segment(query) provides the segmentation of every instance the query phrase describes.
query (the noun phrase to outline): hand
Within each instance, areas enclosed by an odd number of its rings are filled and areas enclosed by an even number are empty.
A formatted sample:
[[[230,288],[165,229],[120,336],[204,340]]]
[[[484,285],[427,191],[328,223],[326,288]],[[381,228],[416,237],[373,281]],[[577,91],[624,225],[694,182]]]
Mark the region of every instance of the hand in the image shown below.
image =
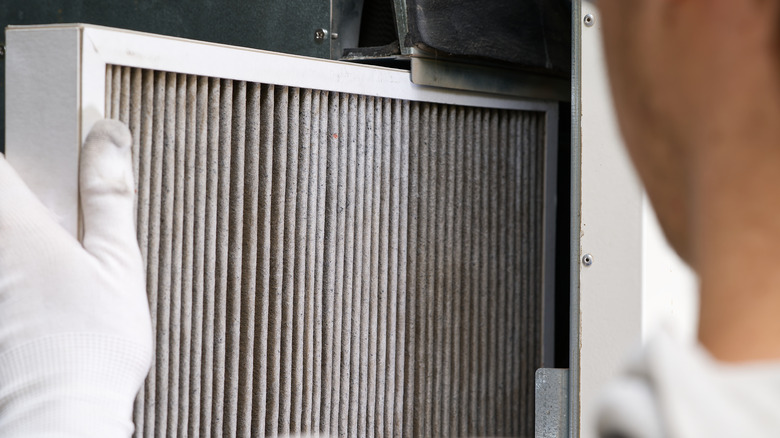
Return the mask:
[[[80,243],[58,225],[47,209],[35,197],[5,160],[0,155],[0,437],[27,436],[55,432],[60,436],[127,437],[134,431],[131,419],[133,400],[149,369],[152,352],[151,323],[145,289],[144,267],[136,240],[133,216],[134,188],[131,164],[131,135],[121,122],[106,120],[95,124],[82,147],[80,165],[80,198],[83,223],[83,238]]]

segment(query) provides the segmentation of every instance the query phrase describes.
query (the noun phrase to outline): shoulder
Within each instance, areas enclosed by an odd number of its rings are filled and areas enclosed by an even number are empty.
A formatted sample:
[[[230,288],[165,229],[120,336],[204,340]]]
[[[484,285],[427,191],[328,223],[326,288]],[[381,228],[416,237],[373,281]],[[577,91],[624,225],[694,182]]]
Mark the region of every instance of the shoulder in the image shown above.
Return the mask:
[[[665,333],[661,333],[648,342],[644,349],[630,361],[623,374],[604,391],[599,407],[598,437],[648,438],[663,437],[777,437],[780,432],[780,362],[732,365],[716,362],[702,347],[677,341]]]

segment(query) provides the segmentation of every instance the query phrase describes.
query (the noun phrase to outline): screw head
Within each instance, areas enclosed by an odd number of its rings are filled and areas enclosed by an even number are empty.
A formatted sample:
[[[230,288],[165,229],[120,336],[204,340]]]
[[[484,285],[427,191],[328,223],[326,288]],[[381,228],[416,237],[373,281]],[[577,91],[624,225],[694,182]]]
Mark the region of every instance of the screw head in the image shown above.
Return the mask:
[[[586,14],[583,20],[586,27],[592,27],[595,23],[595,17],[591,14]]]
[[[593,263],[593,256],[590,254],[585,254],[582,258],[582,262],[584,266],[591,266]]]
[[[0,45],[0,57],[4,57],[6,52],[5,47],[4,45]]]
[[[324,41],[328,34],[328,30],[320,28],[322,29],[316,29],[314,33],[314,38],[316,42],[320,42]]]

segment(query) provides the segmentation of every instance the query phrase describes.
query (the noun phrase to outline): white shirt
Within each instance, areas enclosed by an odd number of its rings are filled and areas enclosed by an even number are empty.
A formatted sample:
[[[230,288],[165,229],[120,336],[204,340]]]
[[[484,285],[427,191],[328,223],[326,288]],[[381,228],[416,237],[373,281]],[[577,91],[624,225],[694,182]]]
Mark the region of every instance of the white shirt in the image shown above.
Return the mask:
[[[666,333],[659,333],[631,362],[623,376],[606,389],[599,407],[598,432],[600,437],[648,438],[667,437],[672,438],[723,437],[780,437],[780,362],[755,363],[734,365],[716,361],[700,346],[686,344],[676,340]]]

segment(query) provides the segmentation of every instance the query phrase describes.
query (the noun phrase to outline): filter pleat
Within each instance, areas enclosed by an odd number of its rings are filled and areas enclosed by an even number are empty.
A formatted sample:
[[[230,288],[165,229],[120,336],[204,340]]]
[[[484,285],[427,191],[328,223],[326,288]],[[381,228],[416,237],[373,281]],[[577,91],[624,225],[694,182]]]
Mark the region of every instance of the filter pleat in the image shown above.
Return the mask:
[[[245,160],[246,134],[246,102],[247,97],[246,82],[236,81],[233,85],[231,116],[230,148],[229,199],[229,222],[227,266],[226,315],[225,339],[223,344],[225,349],[225,367],[223,425],[222,432],[223,436],[236,436],[237,432],[239,393],[239,356],[241,337],[242,277],[244,272],[243,259],[244,239],[252,239],[244,232],[245,194],[246,165]]]
[[[338,94],[334,93],[328,96],[327,111],[328,118],[326,126],[327,158],[325,177],[324,246],[323,259],[323,281],[322,285],[323,303],[323,327],[322,365],[321,377],[322,381],[319,432],[331,433],[331,411],[333,355],[335,314],[335,285],[337,234],[338,186],[339,165],[338,142]]]
[[[361,275],[360,327],[359,342],[360,347],[359,372],[359,391],[357,423],[356,434],[360,436],[368,436],[368,418],[370,406],[369,393],[370,370],[373,370],[372,360],[369,351],[372,279],[372,257],[374,186],[374,97],[366,97],[360,103],[365,112],[365,131],[360,140],[364,145],[365,153],[364,165],[365,171],[364,182],[365,186],[362,227],[363,250],[360,262],[362,266]]]
[[[365,293],[363,267],[365,246],[364,245],[364,231],[369,228],[361,225],[365,223],[366,189],[366,96],[356,96],[354,108],[350,102],[350,110],[354,114],[350,127],[350,143],[354,142],[356,153],[355,184],[354,235],[353,278],[351,287],[352,293],[352,302],[349,339],[350,345],[348,403],[348,423],[344,429],[354,434],[358,431],[359,413],[363,405],[359,404],[361,393],[361,331],[363,319],[362,303]]]
[[[409,160],[409,146],[410,134],[409,129],[410,105],[408,101],[396,102],[396,119],[393,124],[398,126],[399,135],[394,137],[394,148],[397,152],[400,167],[397,172],[398,184],[398,239],[396,251],[397,255],[396,261],[397,267],[395,275],[397,279],[398,300],[397,307],[396,340],[395,397],[393,413],[393,428],[394,436],[403,436],[405,407],[404,398],[406,386],[404,380],[406,369],[406,354],[407,298],[408,294],[407,285],[407,274],[406,263],[408,255],[407,251],[408,221]]]
[[[419,196],[417,251],[417,299],[418,325],[416,329],[417,367],[417,384],[416,399],[418,400],[416,412],[415,431],[415,436],[431,436],[431,417],[432,401],[430,392],[431,376],[428,370],[428,362],[430,347],[428,340],[432,339],[430,332],[429,295],[432,291],[429,281],[433,267],[429,268],[429,255],[434,251],[429,249],[431,240],[428,236],[430,231],[429,208],[431,201],[429,194],[431,185],[429,179],[429,167],[430,155],[428,133],[427,129],[419,129],[419,156],[419,172],[418,176]],[[431,104],[422,103],[419,127],[429,127],[431,120]]]
[[[174,197],[175,192],[176,138],[176,113],[177,79],[175,74],[166,72],[164,80],[164,110],[163,123],[158,127],[163,140],[162,146],[163,152],[161,174],[159,228],[158,281],[157,320],[156,336],[157,345],[163,345],[156,353],[156,389],[155,402],[161,407],[157,410],[155,427],[157,436],[162,437],[168,435],[168,418],[169,376],[171,349],[171,310],[173,306],[173,253],[174,239],[173,224],[175,212]]]
[[[346,436],[348,432],[348,424],[350,404],[349,397],[353,379],[351,372],[352,323],[356,320],[353,309],[354,284],[355,235],[356,197],[357,156],[357,95],[345,95],[342,101],[342,113],[343,119],[346,123],[346,128],[341,134],[345,136],[346,162],[346,200],[345,209],[346,213],[345,226],[344,255],[342,322],[337,326],[341,328],[340,336],[341,342],[341,360],[339,378],[340,385],[338,397],[339,406],[338,415],[338,428],[339,436]]]
[[[441,415],[443,400],[439,390],[442,384],[443,372],[442,365],[444,312],[442,304],[443,290],[442,278],[443,274],[443,255],[444,221],[438,219],[443,216],[445,197],[443,197],[445,169],[442,160],[445,152],[441,149],[440,135],[446,135],[446,127],[441,125],[441,113],[447,109],[440,105],[431,105],[431,120],[427,134],[428,138],[429,159],[428,164],[429,169],[428,232],[428,247],[427,254],[428,262],[427,283],[428,297],[428,331],[427,335],[428,345],[428,375],[426,379],[428,383],[428,397],[431,401],[431,413],[429,419],[432,434],[438,436],[442,434],[442,420]]]
[[[258,271],[258,251],[260,238],[259,203],[261,174],[260,173],[260,112],[261,86],[257,84],[247,84],[245,118],[244,173],[240,177],[244,179],[243,214],[242,270],[240,292],[240,337],[238,351],[233,353],[238,357],[239,374],[236,437],[252,437],[253,371],[256,362],[254,357],[255,345],[255,324]]]
[[[130,129],[133,133],[141,133],[142,106],[144,93],[143,92],[143,71],[139,69],[133,69],[131,72],[131,77],[128,85],[133,92],[128,91],[130,103],[129,119],[125,121]],[[133,174],[138,200],[140,196],[141,178],[140,174],[141,158],[141,135],[133,135],[132,144]],[[139,232],[138,213],[140,207],[138,201],[134,206],[134,215],[137,233]]]
[[[163,139],[165,108],[165,73],[156,72],[154,76],[153,95],[154,103],[153,118],[150,131],[150,146],[152,167],[149,178],[150,184],[148,227],[147,278],[151,320],[153,333],[157,333],[158,319],[158,308],[160,236],[161,202],[161,192],[164,149]],[[146,382],[144,420],[145,436],[156,436],[154,432],[157,425],[155,421],[156,415],[155,408],[157,397],[156,391],[158,362],[166,355],[167,351],[153,357],[151,368]],[[156,345],[165,345],[157,334],[156,339]]]
[[[476,330],[478,334],[478,362],[476,370],[478,378],[477,388],[478,392],[478,407],[477,414],[478,420],[477,435],[487,435],[489,431],[489,423],[492,413],[487,409],[488,399],[488,383],[487,376],[489,363],[488,348],[488,332],[489,328],[488,313],[488,298],[487,293],[489,281],[488,274],[489,261],[488,254],[489,222],[490,218],[489,209],[489,169],[488,164],[489,148],[478,147],[476,152],[478,156],[476,185],[478,194],[476,202],[479,206],[479,219],[477,239],[477,250],[478,256],[475,268],[478,272],[477,290],[478,294],[478,313]],[[489,118],[486,110],[480,110],[476,133],[479,137],[479,145],[489,144]]]
[[[281,381],[279,415],[279,434],[286,435],[290,433],[292,402],[293,346],[293,324],[295,288],[294,265],[296,259],[297,247],[295,240],[296,229],[299,225],[296,221],[296,215],[298,180],[298,155],[300,90],[296,88],[288,89],[288,103],[286,128],[287,142],[286,149],[287,165],[285,191],[284,214],[283,269],[283,277],[281,317],[281,346],[280,371]]]
[[[420,120],[420,104],[412,101],[405,116],[407,124],[406,135],[402,140],[407,148],[405,154],[407,161],[407,179],[408,195],[405,200],[408,213],[403,219],[406,223],[407,230],[406,245],[401,245],[406,254],[406,258],[401,258],[406,277],[405,284],[407,308],[404,340],[405,348],[403,409],[404,415],[403,436],[416,436],[415,432],[419,417],[415,404],[419,397],[416,384],[419,380],[417,370],[417,358],[416,354],[418,340],[416,334],[418,326],[417,313],[418,302],[417,277],[418,214],[419,208],[419,123],[408,123],[411,120]]]
[[[451,317],[447,304],[450,293],[447,282],[448,272],[448,258],[449,254],[447,230],[452,221],[448,219],[449,212],[448,179],[449,169],[447,159],[449,152],[448,136],[449,127],[447,123],[449,107],[443,105],[438,107],[438,111],[435,128],[435,136],[431,141],[435,148],[436,158],[434,164],[436,171],[435,182],[436,204],[435,249],[434,256],[435,260],[434,289],[434,317],[435,322],[434,337],[435,349],[434,378],[434,390],[436,404],[434,406],[434,433],[439,436],[449,436],[448,424],[450,380],[450,374],[447,365],[447,357],[449,353],[447,332]]]
[[[488,300],[488,355],[489,367],[488,371],[487,412],[495,413],[489,417],[488,434],[497,434],[497,402],[498,395],[496,378],[498,365],[497,349],[498,339],[497,323],[499,286],[498,285],[497,258],[499,216],[498,197],[498,180],[497,176],[498,162],[498,118],[495,110],[490,110],[488,114],[489,120],[488,143],[488,167],[489,221],[488,231],[489,235],[489,240],[487,244],[488,286],[486,295]]]
[[[306,365],[304,333],[305,327],[309,322],[306,318],[307,303],[306,299],[307,295],[306,284],[307,236],[308,226],[311,221],[309,208],[309,186],[311,155],[311,135],[312,93],[310,89],[300,91],[300,105],[297,112],[291,115],[299,120],[298,131],[298,174],[296,200],[295,256],[293,275],[294,303],[292,320],[293,328],[293,352],[291,360],[292,370],[291,382],[292,394],[290,429],[291,433],[300,433],[304,430],[302,426],[303,417],[304,377]]]
[[[389,224],[388,260],[387,264],[388,272],[387,287],[388,307],[386,312],[388,321],[387,326],[387,354],[385,394],[385,425],[384,436],[389,437],[393,436],[395,405],[396,352],[397,348],[396,342],[398,330],[397,324],[398,318],[398,297],[400,293],[398,289],[398,261],[400,213],[400,158],[402,151],[400,145],[401,126],[399,122],[401,101],[397,100],[388,100],[386,107],[387,116],[385,120],[389,129],[385,142],[389,143],[389,159],[385,159],[389,164],[389,183],[388,187],[389,195]]]
[[[197,216],[196,211],[195,192],[197,145],[197,78],[193,76],[186,76],[186,101],[182,120],[178,118],[177,123],[184,127],[183,146],[184,161],[183,166],[182,214],[183,218],[182,235],[181,271],[179,275],[181,286],[181,304],[180,337],[178,395],[178,399],[175,405],[178,422],[176,436],[188,436],[189,424],[191,381],[191,374],[194,324],[193,317],[193,303],[195,299],[194,274],[194,258],[196,243],[194,239],[195,220]]]
[[[124,123],[129,124],[131,103],[131,96],[130,92],[131,88],[131,80],[132,71],[130,67],[119,67],[121,70],[120,79],[121,77],[121,84],[119,92],[120,93],[119,100],[119,113],[113,116],[113,117],[124,122]],[[117,66],[113,67],[117,69]]]
[[[530,119],[523,118],[521,158],[519,164],[522,192],[519,197],[521,223],[520,248],[528,248],[530,244],[530,230],[529,221],[525,219],[530,213],[531,194],[529,164],[531,160],[529,146],[531,142],[530,129]],[[529,295],[521,294],[517,310],[521,316],[521,324],[518,333],[521,337],[520,350],[520,356],[525,357],[532,354],[529,343],[523,335],[529,328],[530,311],[532,305]],[[530,275],[530,258],[528,252],[521,252],[521,263],[517,270],[520,274],[520,280],[523,289],[527,289],[531,284]],[[527,390],[527,386],[521,376],[526,370],[521,360],[520,365],[518,383],[521,391]],[[527,415],[527,405],[520,403],[519,408],[519,416]]]
[[[347,242],[346,230],[347,192],[347,166],[349,153],[347,143],[348,133],[347,122],[347,95],[341,94],[333,97],[336,102],[335,111],[333,115],[332,128],[333,147],[337,149],[338,160],[335,168],[337,185],[336,190],[335,213],[336,217],[335,255],[334,263],[335,267],[333,282],[333,318],[331,355],[332,353],[329,405],[330,417],[325,431],[334,436],[338,435],[340,399],[341,371],[343,310],[344,304],[344,281],[345,253]]]
[[[518,351],[517,344],[519,339],[515,335],[519,315],[516,315],[515,306],[520,291],[518,287],[516,278],[517,262],[516,228],[508,225],[507,234],[507,288],[508,293],[506,306],[507,340],[507,355],[506,368],[504,378],[506,407],[505,405],[506,425],[508,429],[508,434],[513,435],[518,433],[514,417],[519,414],[514,409],[519,404],[514,402],[515,380],[516,375],[519,371],[516,367],[514,358]],[[518,133],[517,126],[518,118],[516,113],[509,113],[509,135],[507,151],[507,191],[506,206],[509,217],[513,219],[517,217],[516,210],[516,196],[517,192],[516,185],[518,181],[516,172],[512,171],[517,167],[517,152],[519,145],[516,140]]]
[[[109,74],[107,76],[106,86],[108,90],[114,91],[113,98],[107,102],[111,103],[109,111],[110,117],[118,119],[121,105],[121,66],[111,66]]]
[[[446,130],[440,138],[444,141],[441,148],[444,154],[444,166],[446,171],[445,182],[445,188],[446,192],[442,194],[445,201],[444,230],[445,228],[443,260],[444,265],[443,272],[444,276],[442,285],[444,305],[444,359],[443,386],[440,390],[443,398],[442,421],[442,436],[457,436],[456,416],[450,414],[456,411],[457,402],[454,398],[454,394],[458,391],[455,373],[455,360],[453,356],[455,352],[455,301],[459,291],[455,289],[454,277],[456,268],[454,258],[456,253],[454,241],[455,231],[455,167],[456,127],[457,108],[448,105],[446,116]]]
[[[497,274],[498,293],[496,311],[496,318],[498,327],[496,331],[498,339],[496,357],[497,368],[496,375],[496,421],[497,425],[496,432],[499,436],[506,436],[509,432],[506,413],[506,407],[509,403],[506,391],[506,368],[507,346],[511,338],[507,330],[509,317],[506,312],[508,295],[507,268],[507,261],[510,257],[507,243],[508,239],[508,229],[511,218],[508,214],[509,200],[507,196],[508,189],[507,170],[509,143],[509,115],[502,110],[498,115],[499,130],[496,142],[497,152],[496,157],[498,166],[497,171],[498,190],[497,194],[498,212],[498,244],[496,248]]]
[[[204,305],[206,285],[205,279],[206,259],[206,242],[208,162],[208,143],[209,101],[210,94],[208,78],[199,77],[197,81],[195,118],[196,134],[194,141],[195,168],[194,181],[193,253],[192,262],[192,337],[190,351],[190,367],[189,420],[187,430],[187,436],[198,436],[200,431],[201,407],[201,383],[203,379],[203,372],[202,367],[205,323],[204,312]]]
[[[268,362],[266,429],[266,436],[276,436],[279,430],[280,404],[282,385],[280,372],[281,368],[282,338],[282,316],[284,292],[283,276],[285,249],[285,201],[287,178],[287,151],[288,91],[286,87],[276,87],[274,91],[275,109],[273,116],[273,144],[274,158],[272,163],[271,224],[270,280],[269,285],[269,334],[266,357]]]
[[[464,168],[467,164],[465,157],[464,125],[466,108],[457,108],[453,129],[454,145],[453,153],[454,171],[453,180],[454,192],[453,207],[454,211],[453,252],[453,310],[454,314],[453,331],[455,338],[453,345],[453,378],[452,405],[454,410],[459,413],[466,413],[466,395],[468,388],[466,365],[468,361],[468,333],[465,327],[466,321],[465,314],[468,310],[466,290],[464,286],[464,272],[468,271],[467,262],[464,256],[464,215],[466,207],[465,175]],[[452,432],[454,436],[463,436],[467,434],[467,415],[457,415],[452,418]]]
[[[258,194],[258,242],[257,285],[255,303],[256,314],[254,355],[257,359],[258,365],[254,367],[252,401],[252,436],[265,436],[268,399],[267,395],[269,366],[268,366],[270,330],[271,325],[270,314],[271,291],[270,287],[271,271],[271,252],[273,235],[272,224],[272,212],[270,208],[273,190],[274,169],[273,165],[275,157],[274,144],[274,134],[275,90],[273,86],[261,86],[259,114],[253,118],[259,125],[260,146],[259,171],[260,180]]]
[[[218,158],[217,218],[216,249],[215,311],[213,348],[214,352],[213,375],[211,436],[219,436],[223,433],[226,377],[227,370],[226,361],[227,313],[228,291],[230,255],[236,251],[240,253],[240,245],[234,247],[230,237],[232,228],[230,193],[231,180],[233,107],[232,107],[234,84],[232,80],[222,80],[220,86],[220,110]]]
[[[478,431],[478,423],[479,381],[478,377],[479,343],[478,317],[479,313],[479,279],[477,266],[479,262],[478,253],[478,238],[480,230],[478,194],[479,160],[479,136],[478,132],[479,116],[478,110],[472,108],[467,114],[465,131],[466,143],[465,161],[469,167],[467,177],[466,198],[468,206],[466,210],[468,214],[464,227],[465,236],[464,243],[466,247],[469,268],[465,272],[468,303],[469,310],[466,314],[468,321],[463,325],[468,329],[467,340],[470,347],[468,362],[468,389],[464,392],[468,399],[466,409],[468,421],[467,428],[467,435],[476,435]]]
[[[314,331],[313,383],[312,406],[311,412],[312,418],[311,430],[318,433],[323,430],[322,419],[323,394],[327,394],[323,383],[328,374],[323,371],[325,365],[324,357],[325,339],[324,332],[326,306],[324,284],[325,286],[325,249],[326,245],[325,236],[325,215],[328,197],[326,188],[329,182],[328,163],[331,158],[328,146],[329,138],[328,118],[330,113],[328,92],[319,92],[319,110],[314,116],[318,116],[318,160],[317,201],[316,246],[314,277]]]
[[[173,137],[174,148],[172,185],[167,188],[172,198],[171,251],[170,260],[170,286],[169,337],[168,341],[170,350],[167,376],[168,392],[168,416],[166,436],[173,436],[177,434],[179,418],[179,398],[181,369],[180,362],[182,345],[181,338],[183,305],[182,294],[182,272],[184,263],[183,246],[185,237],[184,228],[185,205],[184,200],[186,146],[187,86],[186,75],[177,75],[175,82],[175,110],[168,123],[174,125]]]
[[[391,175],[390,171],[391,159],[391,122],[392,118],[390,100],[382,98],[381,103],[381,130],[376,130],[381,133],[381,168],[379,216],[379,232],[378,301],[377,305],[378,309],[377,361],[377,381],[376,404],[376,436],[386,436],[385,424],[386,420],[385,404],[388,395],[386,383],[389,377],[390,363],[388,359],[388,323],[391,316],[388,302],[391,294],[389,282],[390,220]]]
[[[380,211],[382,144],[382,98],[374,98],[372,104],[373,121],[371,125],[373,133],[370,140],[370,146],[373,152],[371,175],[372,192],[371,234],[370,276],[369,303],[368,352],[367,358],[368,366],[367,416],[365,434],[370,438],[376,436],[377,404],[378,351],[379,275],[380,231]]]
[[[304,291],[304,327],[303,368],[304,372],[302,392],[301,425],[300,431],[314,431],[313,420],[315,389],[315,329],[317,322],[315,318],[315,295],[320,295],[315,292],[315,286],[317,227],[318,213],[317,208],[319,177],[319,163],[320,159],[319,134],[320,92],[315,90],[307,90],[306,99],[302,114],[307,111],[307,104],[310,112],[304,117],[308,117],[304,130],[303,146],[309,157],[307,163],[304,157],[304,163],[308,165],[309,174],[307,194],[305,243]]]
[[[208,111],[206,122],[207,126],[207,157],[205,171],[207,175],[206,185],[204,269],[203,276],[204,280],[203,321],[201,372],[200,425],[199,435],[205,437],[211,436],[212,424],[212,418],[214,367],[214,339],[215,297],[217,284],[216,271],[217,260],[218,206],[219,148],[220,104],[221,87],[219,79],[211,78],[209,82]]]

